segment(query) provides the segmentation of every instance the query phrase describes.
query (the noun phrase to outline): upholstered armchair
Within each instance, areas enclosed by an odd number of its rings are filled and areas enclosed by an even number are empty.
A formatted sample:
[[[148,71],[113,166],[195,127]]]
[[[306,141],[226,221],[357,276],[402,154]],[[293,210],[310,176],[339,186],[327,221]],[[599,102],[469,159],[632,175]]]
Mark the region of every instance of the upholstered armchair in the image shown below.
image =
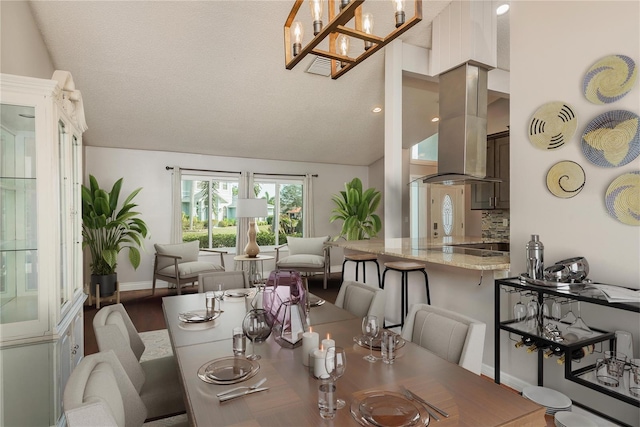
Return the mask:
[[[458,313],[441,308],[425,304],[413,304],[409,311],[402,332],[402,337],[415,343],[427,349],[440,357],[479,375],[481,374],[482,363],[486,328],[486,324]]]
[[[293,270],[305,273],[310,272],[322,272],[324,275],[323,288],[327,289],[327,283],[330,267],[330,247],[325,244],[329,239],[328,235],[323,237],[304,238],[300,237],[287,237],[287,243],[276,248],[276,269],[283,270]],[[289,250],[288,256],[281,257],[280,251],[287,246]]]
[[[155,294],[156,280],[160,279],[176,285],[177,292],[180,296],[182,286],[190,283],[193,285],[198,279],[199,274],[225,270],[223,254],[228,252],[212,249],[200,249],[198,241],[173,244],[155,244],[154,246],[156,251],[155,256],[152,289],[152,294]],[[220,258],[220,264],[209,262],[198,261],[199,251],[219,254]]]
[[[348,311],[357,317],[361,318],[370,315],[376,316],[381,325],[384,324],[385,304],[385,293],[384,289],[362,283],[351,281],[343,281],[335,302],[335,305]]]

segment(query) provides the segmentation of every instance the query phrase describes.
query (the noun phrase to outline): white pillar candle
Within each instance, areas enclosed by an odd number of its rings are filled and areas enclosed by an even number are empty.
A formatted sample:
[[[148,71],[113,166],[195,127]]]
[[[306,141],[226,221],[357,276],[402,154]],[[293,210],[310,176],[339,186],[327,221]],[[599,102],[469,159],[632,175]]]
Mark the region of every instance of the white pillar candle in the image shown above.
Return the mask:
[[[310,362],[310,356],[313,352],[319,348],[319,335],[317,332],[313,332],[310,327],[310,329],[308,332],[304,332],[302,336],[302,361],[304,366],[309,366]]]
[[[329,378],[325,365],[325,361],[326,351],[322,349],[318,349],[313,352],[314,366],[314,376],[317,378],[322,378],[324,379]]]
[[[330,334],[327,334],[327,338],[322,340],[322,348],[325,350],[331,347],[335,347],[335,341],[331,339],[330,338]]]

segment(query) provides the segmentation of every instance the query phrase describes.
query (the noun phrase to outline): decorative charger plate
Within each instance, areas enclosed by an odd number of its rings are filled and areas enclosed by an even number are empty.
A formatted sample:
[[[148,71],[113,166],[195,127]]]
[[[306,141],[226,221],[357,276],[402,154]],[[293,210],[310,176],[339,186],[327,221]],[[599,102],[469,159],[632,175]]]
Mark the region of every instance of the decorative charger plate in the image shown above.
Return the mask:
[[[369,349],[369,338],[363,335],[353,337],[353,341],[360,346]],[[378,337],[373,339],[371,347],[373,350],[380,351],[381,349],[381,339],[382,338]],[[396,350],[404,346],[406,342],[401,336],[396,334],[395,336],[396,340]]]
[[[597,166],[608,167],[619,167],[627,164],[640,155],[640,130],[639,123],[640,119],[637,114],[624,110],[613,110],[600,115],[588,124],[582,136],[582,149],[587,159]]]
[[[626,95],[631,90],[637,79],[637,68],[634,61],[629,57],[622,55],[611,55],[601,59],[592,65],[586,73],[583,82],[583,92],[586,98],[591,102],[595,104],[606,104],[614,102]]]
[[[225,357],[204,363],[199,369],[197,375],[202,381],[213,384],[234,384],[248,379],[254,376],[259,370],[261,365],[256,361],[252,361],[242,357]]]
[[[409,400],[400,393],[385,391],[370,391],[356,394],[350,406],[350,411],[353,418],[362,425],[366,427],[410,427],[427,426],[430,420],[427,412],[421,405]]]
[[[633,172],[624,174],[615,179],[606,190],[605,203],[608,212],[612,217],[625,224],[639,226],[640,224],[640,171]]]
[[[545,104],[538,109],[531,118],[528,131],[529,138],[531,143],[538,148],[548,150],[558,149],[571,139],[575,132],[577,127],[577,119],[573,107],[566,103],[557,101]]]
[[[546,181],[548,190],[557,197],[562,198],[569,198],[573,197],[579,193],[585,185],[586,179],[585,173],[582,167],[577,163],[570,161],[561,161],[552,166],[547,173]]]
[[[225,291],[224,296],[225,298],[234,299],[241,299],[245,298],[250,295],[251,291],[250,290],[236,289],[232,289],[234,290],[229,290]]]
[[[222,312],[218,310],[211,312],[204,310],[193,310],[188,312],[183,313],[179,313],[178,317],[181,322],[190,323],[198,323],[209,322],[219,317]]]

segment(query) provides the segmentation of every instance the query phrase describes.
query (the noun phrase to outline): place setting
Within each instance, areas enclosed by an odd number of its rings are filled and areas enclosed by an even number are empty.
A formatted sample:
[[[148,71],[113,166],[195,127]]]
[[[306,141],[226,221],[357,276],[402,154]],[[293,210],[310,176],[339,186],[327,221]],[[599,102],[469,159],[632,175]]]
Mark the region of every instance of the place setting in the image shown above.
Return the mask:
[[[205,309],[201,310],[202,309],[191,310],[187,312],[182,312],[178,314],[179,324],[179,328],[187,330],[201,330],[211,328],[215,326],[215,320],[224,312],[220,307],[221,295],[219,291],[209,291],[205,293]]]
[[[353,341],[358,345],[369,350],[369,354],[363,358],[372,363],[378,360],[382,359],[385,364],[393,364],[396,357],[395,351],[405,345],[406,341],[399,335],[389,330],[383,330],[376,316],[368,315],[363,318],[362,325],[362,335],[352,337]],[[374,350],[381,353],[381,357],[379,358],[373,355]]]

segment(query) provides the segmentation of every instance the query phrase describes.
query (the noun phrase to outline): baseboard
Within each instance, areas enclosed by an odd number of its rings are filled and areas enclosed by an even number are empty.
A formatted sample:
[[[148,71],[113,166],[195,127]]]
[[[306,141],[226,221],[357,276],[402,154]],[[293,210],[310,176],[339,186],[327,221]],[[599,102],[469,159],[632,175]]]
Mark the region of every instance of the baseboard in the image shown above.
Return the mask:
[[[126,291],[143,290],[147,289],[152,290],[152,281],[142,281],[140,282],[132,282],[120,283],[120,291]],[[156,289],[168,288],[168,282],[160,281],[156,281]]]
[[[534,385],[508,374],[501,372],[500,377],[500,383],[518,392],[522,392],[523,388]],[[482,375],[495,380],[495,368],[489,365],[483,364],[481,370]]]

